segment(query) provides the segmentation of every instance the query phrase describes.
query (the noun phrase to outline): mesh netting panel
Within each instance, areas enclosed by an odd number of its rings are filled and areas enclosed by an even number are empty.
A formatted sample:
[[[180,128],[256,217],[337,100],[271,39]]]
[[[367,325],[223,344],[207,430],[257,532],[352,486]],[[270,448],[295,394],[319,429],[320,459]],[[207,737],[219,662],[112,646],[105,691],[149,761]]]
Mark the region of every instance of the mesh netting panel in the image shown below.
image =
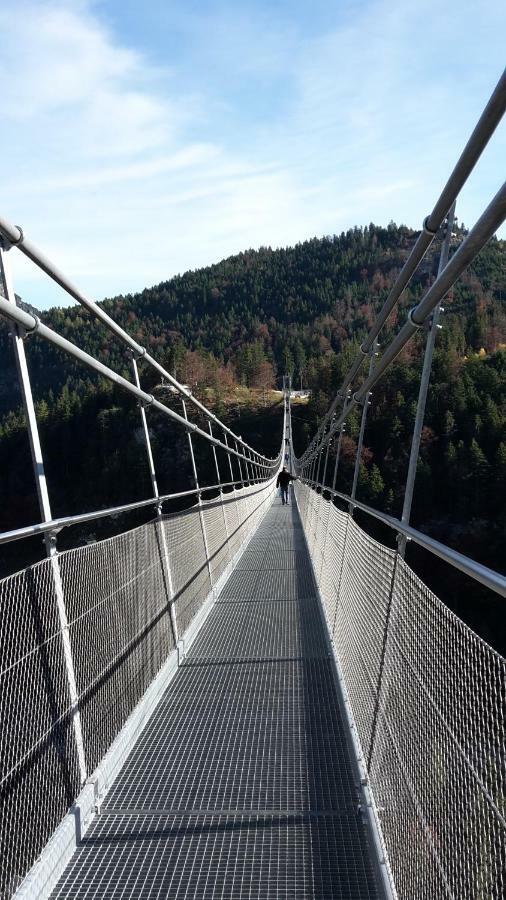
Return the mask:
[[[327,525],[329,514],[329,502],[319,495],[316,513],[316,519],[314,525],[314,532],[315,538],[314,542],[313,557],[314,569],[319,584],[321,574],[323,559],[323,555],[325,547],[325,536],[327,529]]]
[[[320,580],[320,589],[326,616],[329,627],[332,633],[334,626],[340,578],[344,559],[344,549],[348,516],[334,505],[329,503],[327,522],[328,526],[327,531],[323,539],[324,555],[322,560]]]
[[[207,541],[213,584],[215,584],[227,566],[230,560],[223,507],[221,502],[213,501],[204,504],[202,510]]]
[[[0,683],[0,749],[1,805],[2,811],[0,855],[1,863],[0,896],[8,897],[18,885],[79,791],[79,772],[70,711],[70,703],[61,632],[54,589],[51,563],[48,559],[0,582],[0,613],[2,624],[2,645]]]
[[[395,552],[378,543],[362,531],[350,517],[347,528],[345,552],[340,583],[334,630],[334,640],[349,693],[362,746],[367,759],[370,749],[373,723],[379,679],[385,628],[395,557]]]
[[[383,809],[383,830],[401,897],[447,897],[447,887],[455,898],[501,898],[506,897],[506,732],[506,661],[482,641],[431,592],[402,560],[398,560],[371,776],[377,803]],[[409,835],[409,858],[406,853],[406,836]]]
[[[92,545],[63,553],[60,557],[61,573],[73,651],[86,757],[89,771],[96,767],[175,645],[170,622],[168,585],[164,577],[163,548],[159,523],[152,522],[126,533]]]
[[[239,519],[237,507],[237,501],[238,491],[234,490],[225,496],[225,501],[224,505],[227,524],[230,556],[233,558],[238,550],[240,545],[240,540],[238,532],[239,528]]]
[[[183,635],[190,623],[201,607],[211,588],[210,580],[199,508],[196,506],[165,519],[164,523],[174,595],[176,619],[179,634]]]
[[[87,772],[93,772],[174,647],[169,608],[171,590],[179,633],[182,637],[211,590],[211,577],[215,584],[243,542],[256,527],[273,493],[273,485],[253,485],[225,496],[225,506],[217,499],[97,543],[57,555],[78,697]],[[14,892],[80,791],[80,776],[63,643],[51,563],[48,559],[0,582],[0,612],[2,619],[2,651],[0,725],[2,811],[0,896],[8,897]],[[204,530],[209,553],[209,565],[206,557]]]
[[[324,554],[320,584],[328,623],[345,681],[366,763],[370,761],[369,774],[398,895],[413,900],[453,897],[465,900],[502,900],[506,895],[506,661],[485,644],[426,587],[400,557],[365,534],[347,514],[331,507],[326,535],[314,517],[319,498],[308,486],[297,484],[296,492],[313,562],[321,558],[314,545],[323,539]]]

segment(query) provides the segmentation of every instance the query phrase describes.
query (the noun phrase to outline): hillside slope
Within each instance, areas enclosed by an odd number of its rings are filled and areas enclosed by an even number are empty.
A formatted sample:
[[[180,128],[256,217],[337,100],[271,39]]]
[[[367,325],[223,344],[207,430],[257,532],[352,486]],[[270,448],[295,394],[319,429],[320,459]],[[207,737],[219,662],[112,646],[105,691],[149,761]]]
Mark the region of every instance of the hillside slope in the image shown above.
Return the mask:
[[[264,410],[260,396],[256,409],[240,412],[237,387],[268,388],[276,377],[288,372],[313,390],[312,404],[296,409],[294,423],[298,451],[302,450],[408,255],[417,234],[392,224],[387,228],[372,226],[278,250],[248,251],[201,270],[190,272],[137,294],[104,300],[104,308],[154,355],[256,443],[274,454],[280,409]],[[438,334],[413,512],[414,523],[485,563],[500,568],[506,523],[503,497],[506,482],[506,243],[493,239],[447,298],[442,330]],[[138,429],[138,410],[127,398],[36,337],[28,339],[28,353],[55,515],[133,500],[148,494],[149,482]],[[420,333],[376,389],[369,417],[359,483],[359,498],[399,515],[418,388],[424,332]],[[0,351],[4,364],[0,376],[0,529],[19,526],[38,519],[26,437],[6,323],[0,323]],[[130,364],[123,347],[79,306],[44,312],[43,321],[129,378]],[[162,490],[170,491],[189,484],[189,465],[186,440],[159,417],[149,415]],[[384,345],[437,272],[437,241],[381,337]],[[358,415],[349,418],[338,485],[350,491]],[[152,372],[142,372],[143,387],[163,391]],[[201,463],[212,482],[211,462],[203,449]],[[465,234],[458,228],[453,251]]]

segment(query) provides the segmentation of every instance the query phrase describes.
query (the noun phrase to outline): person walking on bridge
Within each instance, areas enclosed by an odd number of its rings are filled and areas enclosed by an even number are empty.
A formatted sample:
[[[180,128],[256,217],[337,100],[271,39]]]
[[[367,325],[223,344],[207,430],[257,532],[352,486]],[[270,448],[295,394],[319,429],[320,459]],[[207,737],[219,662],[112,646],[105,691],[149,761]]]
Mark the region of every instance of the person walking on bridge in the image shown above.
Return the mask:
[[[281,488],[281,492],[282,502],[283,505],[288,504],[288,493],[289,485],[291,481],[295,480],[295,477],[289,473],[287,468],[285,465],[282,470],[278,473],[277,486]]]

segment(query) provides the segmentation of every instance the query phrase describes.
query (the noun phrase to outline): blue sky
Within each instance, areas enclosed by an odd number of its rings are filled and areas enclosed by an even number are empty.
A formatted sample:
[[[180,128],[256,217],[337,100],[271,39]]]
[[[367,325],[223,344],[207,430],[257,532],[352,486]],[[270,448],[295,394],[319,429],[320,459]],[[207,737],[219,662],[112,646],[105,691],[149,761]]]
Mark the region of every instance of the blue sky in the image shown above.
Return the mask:
[[[505,61],[506,3],[502,0],[462,0],[457,4],[429,5],[402,0],[231,3],[159,0],[74,0],[21,2],[0,8],[0,113],[2,124],[2,214],[16,223],[88,294],[96,298],[139,290],[187,269],[202,266],[249,247],[288,245],[312,236],[337,232],[357,224],[402,222],[417,228],[430,209],[501,73]],[[462,196],[458,209],[459,218],[471,226],[505,178],[506,122],[501,123]],[[36,306],[67,305],[67,297],[13,250],[15,289]]]

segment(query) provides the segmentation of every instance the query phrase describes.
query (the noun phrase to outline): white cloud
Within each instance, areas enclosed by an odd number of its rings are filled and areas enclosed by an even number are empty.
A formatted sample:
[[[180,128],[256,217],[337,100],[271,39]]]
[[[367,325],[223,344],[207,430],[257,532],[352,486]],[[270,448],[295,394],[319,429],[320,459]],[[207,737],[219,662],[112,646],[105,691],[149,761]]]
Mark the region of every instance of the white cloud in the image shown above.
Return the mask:
[[[43,0],[0,10],[2,40],[0,112],[4,135],[4,214],[18,223],[86,291],[98,297],[137,289],[254,245],[281,245],[371,221],[388,222],[391,218],[418,226],[435,201],[498,76],[506,13],[502,3],[484,0],[488,31],[485,35],[468,2],[462,2],[458,12],[435,9],[429,19],[416,5],[395,0],[366,2],[324,34],[309,37],[297,28],[296,12],[289,23],[267,21],[265,11],[231,16],[231,10],[198,16],[179,11],[178,22],[188,41],[188,52],[167,68],[124,45],[87,2],[48,3]],[[504,149],[498,134],[464,196],[459,214],[470,224],[498,186]],[[17,266],[18,289],[33,302],[66,302],[21,262]],[[466,65],[472,38],[474,66]]]

